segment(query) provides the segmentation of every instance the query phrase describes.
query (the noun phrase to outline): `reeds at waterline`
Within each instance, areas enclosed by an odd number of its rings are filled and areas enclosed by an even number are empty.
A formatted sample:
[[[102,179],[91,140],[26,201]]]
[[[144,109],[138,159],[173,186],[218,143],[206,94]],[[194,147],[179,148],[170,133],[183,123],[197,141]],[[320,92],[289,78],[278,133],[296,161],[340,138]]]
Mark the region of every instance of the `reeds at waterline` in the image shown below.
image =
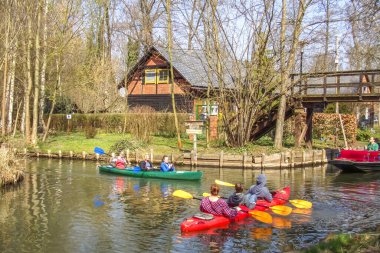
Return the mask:
[[[18,164],[17,159],[15,155],[11,150],[4,148],[0,148],[0,187],[11,184],[14,184],[24,179],[24,173],[23,171],[18,169]]]

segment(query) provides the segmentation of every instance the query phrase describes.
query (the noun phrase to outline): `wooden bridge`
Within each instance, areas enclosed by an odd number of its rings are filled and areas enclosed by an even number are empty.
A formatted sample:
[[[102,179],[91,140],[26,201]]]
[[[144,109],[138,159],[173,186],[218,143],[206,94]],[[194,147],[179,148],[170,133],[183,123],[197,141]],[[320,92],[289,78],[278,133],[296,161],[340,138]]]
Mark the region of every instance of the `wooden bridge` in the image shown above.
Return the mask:
[[[296,108],[306,108],[307,116],[306,120],[308,125],[305,140],[311,144],[312,136],[312,115],[315,108],[324,108],[327,103],[336,102],[380,102],[380,70],[367,70],[363,71],[349,71],[329,72],[317,73],[291,74],[291,88],[287,96],[288,100],[287,102],[286,119],[292,116]],[[273,108],[271,112],[258,120],[251,137],[252,140],[256,140],[272,130],[275,126],[277,118],[277,108]]]

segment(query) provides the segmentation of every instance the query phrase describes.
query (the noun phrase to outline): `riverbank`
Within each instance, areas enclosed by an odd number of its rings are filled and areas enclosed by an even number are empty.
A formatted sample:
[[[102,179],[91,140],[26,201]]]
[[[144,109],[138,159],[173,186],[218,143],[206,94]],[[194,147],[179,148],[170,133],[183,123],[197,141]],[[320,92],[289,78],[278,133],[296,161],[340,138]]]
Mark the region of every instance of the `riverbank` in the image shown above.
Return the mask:
[[[24,176],[24,172],[23,171],[18,169],[17,160],[13,152],[9,150],[4,148],[0,148],[0,187],[2,187],[8,185],[15,184],[20,181],[23,180]]]
[[[326,149],[327,144],[316,141],[314,149],[293,148],[290,141],[285,143],[285,147],[281,149],[274,149],[271,138],[263,138],[244,147],[236,148],[228,147],[222,143],[211,142],[207,148],[206,140],[200,136],[197,146],[197,155],[193,151],[193,143],[188,137],[182,139],[183,148],[180,151],[177,147],[177,138],[171,137],[153,136],[151,143],[144,143],[137,140],[130,135],[100,133],[91,139],[87,139],[84,133],[80,132],[73,133],[62,133],[50,136],[45,143],[40,143],[35,147],[24,147],[21,139],[16,138],[10,141],[10,147],[16,148],[18,153],[37,157],[80,159],[104,161],[108,160],[111,152],[119,153],[121,150],[125,151],[127,160],[134,164],[139,163],[147,153],[150,155],[150,160],[154,163],[159,163],[164,155],[168,155],[171,161],[177,164],[213,167],[224,167],[257,168],[261,169],[270,168],[292,168],[317,165],[322,164],[335,157],[338,151],[333,149]],[[94,153],[94,147],[100,147],[108,154],[99,156]]]
[[[327,253],[343,252],[348,253],[365,253],[380,252],[380,235],[379,231],[375,233],[353,234],[344,234],[332,235],[327,238],[323,241],[316,245],[310,248],[302,251],[304,253],[318,253],[322,252]]]

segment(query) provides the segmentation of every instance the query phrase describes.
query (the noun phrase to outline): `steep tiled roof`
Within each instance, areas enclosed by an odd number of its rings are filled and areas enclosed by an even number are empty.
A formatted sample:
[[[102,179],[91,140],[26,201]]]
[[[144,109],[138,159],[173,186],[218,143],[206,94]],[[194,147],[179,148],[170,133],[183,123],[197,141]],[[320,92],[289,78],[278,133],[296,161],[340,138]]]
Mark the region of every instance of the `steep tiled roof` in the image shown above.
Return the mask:
[[[208,63],[203,51],[199,50],[172,49],[173,67],[190,83],[192,87],[197,88],[207,88],[209,78],[212,87],[218,87],[218,81],[217,77],[215,73],[214,67],[209,68],[209,63]],[[139,61],[134,68],[133,67],[128,76],[130,76],[141,65],[142,61],[144,61],[156,50],[169,64],[169,54],[166,48],[161,47],[157,46],[152,46],[148,51]],[[225,74],[223,80],[224,78],[224,83],[228,88],[232,83],[232,79],[229,74]],[[215,64],[211,64],[211,66],[215,66]],[[208,71],[210,76],[208,78]]]

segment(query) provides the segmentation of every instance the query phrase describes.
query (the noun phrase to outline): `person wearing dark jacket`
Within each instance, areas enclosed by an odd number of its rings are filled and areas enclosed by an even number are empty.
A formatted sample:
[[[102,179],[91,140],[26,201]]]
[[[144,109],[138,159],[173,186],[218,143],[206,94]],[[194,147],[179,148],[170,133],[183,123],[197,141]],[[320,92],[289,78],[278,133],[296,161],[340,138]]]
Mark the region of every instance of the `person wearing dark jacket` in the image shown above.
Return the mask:
[[[272,195],[266,186],[266,182],[267,180],[265,175],[264,174],[260,174],[257,178],[256,185],[252,185],[249,189],[244,198],[244,202],[246,206],[250,209],[252,209],[255,207],[257,199],[259,198],[264,199],[269,202],[271,202],[273,198]]]
[[[235,183],[235,192],[228,198],[227,203],[229,206],[230,207],[234,207],[239,206],[242,202],[243,204],[244,199],[244,195],[243,191],[244,189],[242,184],[241,183],[237,183],[236,185]]]
[[[140,164],[140,168],[145,171],[150,170],[154,169],[153,168],[152,164],[149,160],[149,156],[147,153],[145,156],[144,162],[143,160]]]

